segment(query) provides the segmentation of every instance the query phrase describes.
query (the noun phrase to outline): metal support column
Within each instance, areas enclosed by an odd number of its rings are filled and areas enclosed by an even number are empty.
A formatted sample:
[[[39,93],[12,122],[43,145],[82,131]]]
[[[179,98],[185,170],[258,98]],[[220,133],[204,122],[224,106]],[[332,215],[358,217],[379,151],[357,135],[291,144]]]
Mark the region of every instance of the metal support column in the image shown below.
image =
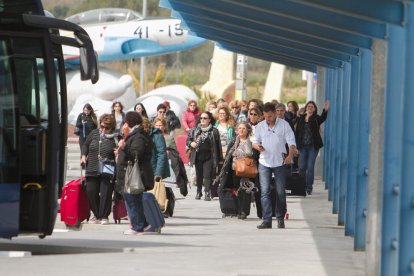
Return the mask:
[[[357,150],[358,154],[356,176],[356,198],[355,219],[354,250],[360,251],[365,250],[366,234],[366,221],[368,196],[367,192],[368,180],[369,141],[370,131],[370,108],[372,68],[372,53],[368,50],[362,50],[360,56],[360,73],[359,96],[359,102],[357,108],[359,111],[357,115],[359,116],[359,127],[356,133],[358,138],[358,145]]]
[[[356,197],[357,168],[358,160],[358,141],[359,119],[360,113],[365,111],[359,109],[359,96],[360,92],[359,88],[360,66],[360,57],[353,57],[351,61],[351,70],[350,93],[349,125],[348,138],[349,143],[348,152],[347,192],[346,203],[345,236],[353,236],[355,229],[355,219]]]
[[[405,276],[414,275],[414,253],[413,249],[414,245],[414,184],[413,186],[414,172],[413,168],[414,160],[414,113],[410,111],[414,103],[414,78],[412,77],[414,73],[414,54],[411,50],[405,52],[405,58],[406,62],[405,69],[405,84],[404,91],[403,144],[402,172],[401,193],[400,233],[399,262],[399,268],[398,275]],[[407,4],[408,21],[406,27],[406,49],[413,49],[414,45],[414,4]]]
[[[331,167],[331,161],[330,163],[331,157],[331,128],[332,128],[330,120],[332,119],[328,120],[327,120],[325,124],[324,135],[323,140],[324,138],[325,144],[323,166],[323,175],[325,183],[325,189],[329,189],[330,185],[330,175],[329,171]],[[333,94],[332,87],[332,70],[326,69],[325,70],[325,94],[326,98],[331,100],[332,103]],[[331,119],[331,114],[330,113],[330,117]]]
[[[380,275],[381,249],[381,219],[382,201],[383,165],[384,127],[384,101],[386,77],[387,65],[387,42],[374,39],[372,49],[373,56],[372,69],[372,88],[370,102],[370,125],[369,148],[369,156],[368,189],[366,247],[367,254],[366,255],[366,275],[372,276],[376,276]],[[362,67],[361,72],[366,71]]]
[[[336,137],[336,125],[338,110],[338,105],[337,101],[338,97],[337,85],[338,85],[337,79],[338,73],[337,75],[338,70],[330,69],[331,83],[330,88],[331,86],[331,95],[332,95],[330,120],[327,122],[332,124],[329,130],[330,131],[329,138],[331,142],[330,153],[330,161],[328,171],[329,181],[328,200],[334,202],[335,184],[334,186],[335,180],[335,149],[336,143],[335,145]],[[335,128],[334,126],[335,123]]]
[[[339,169],[340,173],[339,188],[339,198],[338,221],[338,225],[345,225],[346,203],[346,197],[348,181],[347,182],[348,170],[348,149],[349,117],[350,109],[349,105],[350,97],[350,89],[351,65],[347,62],[344,66],[343,72],[342,95],[342,103],[340,107],[341,113],[341,137],[340,139],[341,143],[340,150],[340,165]]]
[[[343,134],[342,121],[342,116],[343,114],[341,110],[342,106],[343,96],[343,85],[342,87],[344,73],[344,69],[337,69],[337,97],[335,109],[336,111],[336,123],[334,153],[335,151],[334,184],[333,214],[338,214],[339,210],[340,183],[341,176],[340,172],[341,150],[341,143],[342,139],[341,138]]]
[[[402,159],[403,149],[402,145],[403,119],[405,115],[403,111],[403,106],[405,63],[405,29],[398,26],[389,26],[388,53],[388,61],[386,90],[384,110],[384,151],[383,174],[383,206],[382,210],[381,271],[381,275],[398,275],[398,253],[401,242],[399,238],[401,189],[402,163]]]

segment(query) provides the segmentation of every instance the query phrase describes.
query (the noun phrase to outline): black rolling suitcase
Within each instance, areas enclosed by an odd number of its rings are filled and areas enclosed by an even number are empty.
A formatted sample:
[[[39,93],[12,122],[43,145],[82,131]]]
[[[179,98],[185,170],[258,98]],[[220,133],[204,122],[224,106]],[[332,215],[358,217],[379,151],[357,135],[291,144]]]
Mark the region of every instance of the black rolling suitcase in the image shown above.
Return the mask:
[[[163,213],[169,217],[172,217],[174,212],[175,204],[175,196],[173,192],[172,188],[166,187],[166,192],[168,201],[165,212]]]
[[[150,232],[154,232],[161,233],[161,229],[165,224],[164,216],[161,212],[159,205],[155,198],[153,194],[148,192],[144,192],[143,195],[143,202],[145,218],[146,218],[147,222],[151,227],[148,231]]]
[[[237,193],[236,189],[231,189],[226,188],[222,189],[219,189],[219,198],[220,208],[222,213],[222,217],[231,216],[237,216],[238,212],[238,201],[236,193]]]
[[[300,172],[298,169],[290,169],[288,173],[287,174],[286,184],[285,191],[286,189],[286,194],[292,196],[302,196],[306,197],[306,181],[305,174]]]

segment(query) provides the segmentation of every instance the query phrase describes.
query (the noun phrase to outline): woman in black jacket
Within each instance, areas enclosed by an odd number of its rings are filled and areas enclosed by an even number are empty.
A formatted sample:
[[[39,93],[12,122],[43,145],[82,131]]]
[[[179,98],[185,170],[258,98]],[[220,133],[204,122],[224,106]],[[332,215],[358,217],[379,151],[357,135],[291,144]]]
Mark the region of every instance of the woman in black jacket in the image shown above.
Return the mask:
[[[196,199],[199,200],[202,196],[202,186],[204,183],[205,195],[204,200],[209,201],[211,200],[210,187],[215,176],[216,170],[223,159],[222,150],[220,140],[220,135],[217,129],[213,127],[214,123],[214,118],[210,112],[207,111],[202,113],[199,118],[200,122],[196,127],[192,128],[188,134],[186,142],[187,148],[191,150],[190,157],[190,166],[195,166],[196,172],[197,192]]]
[[[83,143],[85,142],[88,136],[91,131],[97,128],[97,118],[91,105],[89,104],[85,104],[83,108],[83,112],[79,114],[77,119],[76,126],[78,128],[79,132],[79,141],[80,149],[82,150]]]
[[[93,130],[87,138],[82,148],[81,164],[82,166],[86,164],[86,190],[89,202],[89,204],[94,216],[88,221],[91,223],[100,223],[104,225],[109,223],[108,218],[111,211],[113,185],[113,181],[115,169],[115,157],[114,150],[117,145],[117,134],[114,134],[115,124],[113,117],[109,114],[105,114],[100,117],[100,129]],[[110,170],[99,172],[99,159],[104,160],[108,160]],[[112,170],[112,174],[108,173]]]
[[[327,100],[322,113],[319,117],[317,113],[317,107],[314,101],[309,101],[305,106],[305,114],[301,115],[296,126],[296,133],[295,133],[297,149],[299,150],[299,167],[302,172],[306,173],[306,188],[308,196],[312,194],[314,177],[314,167],[316,158],[319,150],[323,145],[322,138],[320,134],[320,125],[326,120],[328,111],[330,104],[329,100]]]
[[[154,185],[154,174],[152,169],[150,156],[152,155],[153,144],[151,139],[141,126],[142,122],[142,118],[140,114],[134,111],[130,111],[125,116],[125,123],[122,129],[125,139],[120,141],[119,145],[117,165],[117,176],[116,191],[124,196],[125,203],[132,227],[123,232],[126,235],[135,235],[143,233],[146,222],[143,207],[143,193],[137,194],[127,194],[124,189],[126,168],[128,164],[128,161],[133,162],[137,156],[138,162],[141,173],[141,177],[146,190],[152,189]]]

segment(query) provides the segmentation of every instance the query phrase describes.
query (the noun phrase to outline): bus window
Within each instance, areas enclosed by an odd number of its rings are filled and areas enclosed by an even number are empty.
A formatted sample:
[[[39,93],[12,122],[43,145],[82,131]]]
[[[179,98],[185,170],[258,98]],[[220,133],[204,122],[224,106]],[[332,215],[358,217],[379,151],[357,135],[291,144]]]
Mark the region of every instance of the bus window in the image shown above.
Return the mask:
[[[9,55],[7,49],[7,45],[4,40],[0,40],[0,55],[3,57],[0,61],[0,83],[2,84],[0,88],[0,103],[1,101],[0,110],[0,185],[3,183],[9,183],[18,182],[17,163],[17,132],[16,107],[15,96],[13,91]]]

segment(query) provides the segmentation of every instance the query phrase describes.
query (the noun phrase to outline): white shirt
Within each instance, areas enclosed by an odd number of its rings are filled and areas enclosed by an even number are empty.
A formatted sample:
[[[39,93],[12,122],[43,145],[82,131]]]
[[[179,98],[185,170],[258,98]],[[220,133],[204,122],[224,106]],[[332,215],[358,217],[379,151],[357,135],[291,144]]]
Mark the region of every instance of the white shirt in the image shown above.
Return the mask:
[[[267,167],[278,167],[283,165],[283,154],[286,154],[286,149],[285,144],[287,143],[289,147],[292,145],[296,146],[294,134],[288,122],[277,117],[275,125],[270,129],[268,124],[265,120],[261,122],[256,126],[253,141],[253,143],[257,144],[261,144],[265,150],[260,153],[259,163]]]

